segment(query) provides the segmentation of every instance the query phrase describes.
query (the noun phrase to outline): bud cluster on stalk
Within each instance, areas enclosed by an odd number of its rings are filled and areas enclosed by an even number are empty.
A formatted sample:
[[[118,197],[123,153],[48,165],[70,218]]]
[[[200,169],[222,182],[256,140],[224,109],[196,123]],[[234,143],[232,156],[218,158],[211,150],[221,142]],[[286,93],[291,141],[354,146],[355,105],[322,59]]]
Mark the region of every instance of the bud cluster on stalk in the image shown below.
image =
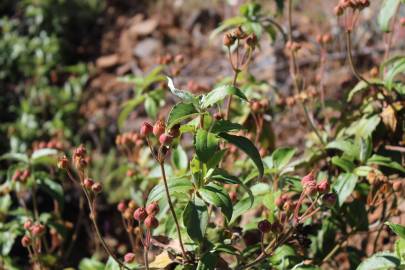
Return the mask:
[[[253,49],[255,49],[258,44],[258,40],[256,34],[254,33],[248,35],[242,28],[241,25],[234,30],[225,34],[223,38],[223,45],[227,47],[231,47],[238,40],[245,40],[245,47]]]
[[[16,170],[13,175],[12,178],[13,181],[17,182],[26,183],[31,174],[29,169],[25,169],[23,170]]]
[[[334,7],[334,11],[335,15],[340,16],[348,9],[352,9],[353,11],[358,10],[360,11],[361,10],[369,6],[370,5],[370,1],[368,0],[340,0],[338,4]]]
[[[36,222],[35,223],[32,219],[28,219],[24,222],[23,226],[25,233],[21,240],[21,244],[23,247],[27,247],[33,244],[34,244],[35,241],[43,236],[46,230],[46,228],[43,224]],[[40,241],[37,242],[40,244]]]

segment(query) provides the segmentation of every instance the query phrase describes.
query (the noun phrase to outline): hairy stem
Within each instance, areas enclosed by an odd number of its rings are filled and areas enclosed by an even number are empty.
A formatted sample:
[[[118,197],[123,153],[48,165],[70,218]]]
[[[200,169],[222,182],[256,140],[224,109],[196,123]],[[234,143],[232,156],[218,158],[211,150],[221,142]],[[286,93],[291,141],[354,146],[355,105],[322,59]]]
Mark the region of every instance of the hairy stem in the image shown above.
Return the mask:
[[[184,259],[187,259],[186,253],[184,247],[181,235],[180,226],[175,212],[171,198],[168,187],[166,175],[164,167],[164,162],[159,162],[160,166],[166,194],[170,209],[171,212],[175,223],[178,235],[180,245],[182,253]]]

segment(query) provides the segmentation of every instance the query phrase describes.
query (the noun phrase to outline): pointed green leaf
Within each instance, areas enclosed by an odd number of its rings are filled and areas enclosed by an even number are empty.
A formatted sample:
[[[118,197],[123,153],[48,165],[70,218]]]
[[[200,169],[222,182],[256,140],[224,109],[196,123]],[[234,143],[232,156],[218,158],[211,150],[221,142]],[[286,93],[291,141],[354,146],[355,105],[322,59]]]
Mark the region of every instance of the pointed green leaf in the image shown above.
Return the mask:
[[[187,206],[186,206],[182,215],[183,223],[186,228],[188,234],[193,241],[199,242],[203,241],[206,228],[208,221],[208,212],[206,204],[202,200],[196,197],[188,202]]]
[[[166,126],[167,124],[167,128],[169,128],[176,124],[180,123],[182,121],[192,117],[198,115],[198,111],[195,108],[193,104],[189,103],[180,102],[175,105],[170,112],[167,121]]]
[[[196,153],[200,161],[206,163],[212,158],[216,151],[218,147],[218,141],[219,141],[215,134],[206,131],[206,130],[202,129],[198,129],[195,138],[195,147]]]
[[[231,200],[228,194],[225,189],[224,189],[220,186],[211,183],[198,190],[203,200],[217,207],[220,207],[222,212],[225,216],[228,221],[232,218],[233,208]]]
[[[233,86],[229,85],[225,85],[214,89],[202,98],[200,107],[204,109],[209,107],[215,104],[220,101],[224,100],[226,96],[230,95],[234,95],[238,97],[243,100],[247,101],[246,97],[241,90]]]

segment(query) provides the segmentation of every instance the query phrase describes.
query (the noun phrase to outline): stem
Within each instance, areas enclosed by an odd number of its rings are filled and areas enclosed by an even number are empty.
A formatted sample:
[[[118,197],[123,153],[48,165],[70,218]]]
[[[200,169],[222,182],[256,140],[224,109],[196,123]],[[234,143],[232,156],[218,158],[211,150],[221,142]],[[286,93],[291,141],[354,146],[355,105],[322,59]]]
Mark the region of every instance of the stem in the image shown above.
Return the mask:
[[[171,212],[175,223],[178,235],[180,245],[183,257],[185,258],[183,259],[187,259],[186,253],[184,247],[182,240],[179,222],[178,221],[173,205],[169,191],[167,180],[164,167],[164,162],[159,162],[160,166],[166,194],[170,209]]]
[[[293,80],[293,84],[295,89],[296,94],[299,94],[301,92],[300,88],[298,84],[298,75],[299,71],[296,59],[295,51],[291,49],[290,66],[290,73]],[[309,112],[304,102],[301,102],[304,112],[304,114],[310,126],[310,127],[313,131],[322,145],[326,145],[322,138],[315,125],[315,124],[309,114]],[[292,33],[292,0],[288,0],[288,21],[289,29],[288,36],[289,40],[292,44],[293,40]]]
[[[149,270],[149,264],[148,255],[149,245],[144,245],[144,250],[143,255],[144,259],[145,267],[146,270]]]
[[[239,39],[237,40],[236,49],[236,65],[233,64],[230,48],[228,48],[229,56],[229,60],[231,64],[234,74],[232,85],[235,87],[236,85],[237,78],[240,71],[239,70]],[[228,120],[229,116],[230,109],[232,101],[233,95],[230,95],[228,98],[225,116],[225,120]]]
[[[106,243],[104,239],[101,234],[97,224],[95,212],[92,201],[91,202],[90,193],[89,195],[87,191],[82,185],[82,189],[86,197],[90,211],[90,218],[92,221],[96,234],[100,241],[104,249],[107,253],[110,256],[119,264],[120,268],[124,268],[128,270],[130,270],[129,268],[125,266],[125,264],[120,261],[110,249]]]
[[[353,73],[358,80],[363,81],[369,86],[372,84],[362,76],[356,69],[353,62],[352,49],[351,32],[352,31],[348,30],[346,32],[346,41],[347,53],[349,61],[350,66]]]

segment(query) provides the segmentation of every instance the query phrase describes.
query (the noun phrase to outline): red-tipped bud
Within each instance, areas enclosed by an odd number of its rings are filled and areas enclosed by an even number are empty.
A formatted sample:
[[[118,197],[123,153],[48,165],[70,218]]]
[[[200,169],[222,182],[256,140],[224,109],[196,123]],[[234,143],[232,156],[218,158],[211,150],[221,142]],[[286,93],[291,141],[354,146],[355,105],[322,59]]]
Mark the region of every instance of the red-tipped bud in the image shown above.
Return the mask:
[[[133,253],[126,253],[124,257],[124,261],[127,263],[131,263],[134,262],[135,258],[135,254]]]
[[[94,181],[90,178],[85,178],[83,182],[83,184],[85,188],[90,190],[90,188],[91,190],[94,183]]]
[[[154,215],[149,215],[149,217],[148,215],[144,221],[145,227],[150,230],[155,228],[158,227],[159,223],[157,219],[156,219]]]
[[[97,182],[96,182],[91,186],[91,190],[95,193],[100,193],[102,190],[103,189],[101,183]]]
[[[148,122],[144,122],[141,127],[140,132],[141,136],[146,137],[150,135],[153,131],[153,126]]]
[[[154,124],[153,129],[153,134],[157,137],[158,137],[164,133],[165,131],[165,123],[161,120],[159,120]]]
[[[317,187],[318,192],[323,194],[329,192],[330,188],[330,186],[329,182],[325,179],[326,180],[322,180],[319,184],[318,182]]]
[[[15,181],[19,181],[21,176],[21,171],[17,170],[16,170],[13,175],[12,180]]]
[[[28,247],[31,243],[31,238],[28,236],[26,235],[22,237],[21,241],[21,245],[24,247]]]
[[[147,215],[147,213],[145,209],[146,208],[141,207],[137,209],[136,209],[133,215],[134,219],[141,223],[142,222],[146,219]]]
[[[31,230],[32,235],[37,236],[38,236],[42,235],[45,231],[45,229],[44,225],[40,224],[33,224],[35,225],[31,226],[30,230]]]
[[[271,223],[267,220],[263,220],[258,223],[258,228],[262,233],[266,233],[270,232],[272,227]]]
[[[33,224],[33,221],[30,219],[29,219],[25,221],[23,227],[24,225],[24,229],[29,230]]]
[[[161,134],[159,138],[159,142],[163,145],[169,146],[172,142],[173,141],[173,137],[168,134]]]
[[[157,202],[153,202],[146,207],[146,211],[148,215],[155,215],[160,211],[159,206]]]
[[[59,169],[66,169],[68,166],[69,162],[67,157],[66,156],[62,156],[64,157],[59,158],[57,165]]]
[[[127,208],[127,206],[125,202],[123,201],[121,201],[117,206],[117,210],[122,213],[124,213],[124,212]]]
[[[22,173],[20,177],[20,179],[23,183],[24,182],[29,178],[30,174],[30,173],[29,169],[25,169]]]

